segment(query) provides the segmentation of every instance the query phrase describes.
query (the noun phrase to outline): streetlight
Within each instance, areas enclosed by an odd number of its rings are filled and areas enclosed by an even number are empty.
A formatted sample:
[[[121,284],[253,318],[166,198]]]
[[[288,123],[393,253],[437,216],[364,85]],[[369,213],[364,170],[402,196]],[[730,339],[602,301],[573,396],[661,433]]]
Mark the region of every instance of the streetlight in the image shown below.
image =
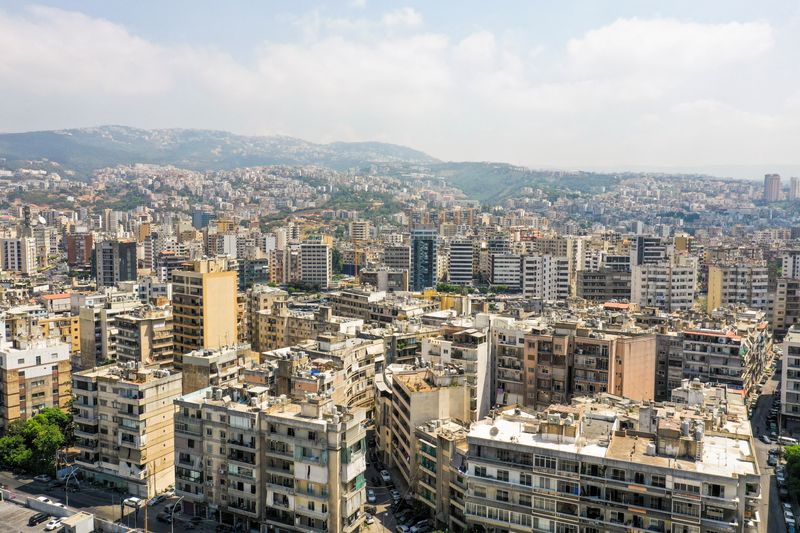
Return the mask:
[[[77,466],[73,471],[68,474],[65,479],[65,496],[66,506],[69,506],[69,482],[70,476],[74,478],[76,484],[78,484],[77,473],[79,469]]]
[[[175,516],[178,506],[178,505],[184,498],[184,496],[181,496],[175,503],[172,508],[172,511],[170,519],[171,533],[174,533],[174,524]]]

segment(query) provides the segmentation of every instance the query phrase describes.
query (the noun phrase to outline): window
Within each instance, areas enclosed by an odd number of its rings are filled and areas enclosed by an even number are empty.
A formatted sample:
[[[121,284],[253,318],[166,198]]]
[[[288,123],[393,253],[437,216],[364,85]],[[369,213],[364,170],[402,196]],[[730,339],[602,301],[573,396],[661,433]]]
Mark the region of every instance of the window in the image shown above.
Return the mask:
[[[526,494],[520,494],[519,497],[519,502],[518,502],[520,506],[529,507],[531,507],[532,503],[531,496]]]
[[[612,468],[611,475],[612,480],[623,481],[626,479],[626,474],[624,470],[615,468]]]
[[[487,477],[487,475],[486,468],[482,466],[475,466],[475,476],[478,477]]]
[[[666,486],[666,481],[665,476],[659,475],[653,475],[651,478],[651,485],[655,487],[665,488]]]
[[[520,475],[520,484],[526,486],[531,486],[532,484],[532,474],[522,473]]]
[[[485,498],[486,498],[486,492],[485,487],[477,485],[473,487],[473,493],[476,497]]]
[[[190,448],[194,448],[195,446],[195,441],[192,439],[188,439],[187,442],[188,447]]]
[[[308,440],[315,441],[317,438],[316,432],[314,431],[308,431]]]
[[[638,484],[644,484],[645,482],[645,476],[643,472],[635,472],[634,475],[634,482]]]
[[[498,470],[497,473],[497,479],[500,481],[508,482],[509,480],[509,472],[504,470]]]
[[[496,500],[502,502],[508,502],[509,500],[509,495],[508,491],[502,490],[497,490],[496,493]]]
[[[535,455],[535,461],[534,465],[538,468],[542,468],[552,470],[556,470],[556,459],[552,457],[547,456]]]

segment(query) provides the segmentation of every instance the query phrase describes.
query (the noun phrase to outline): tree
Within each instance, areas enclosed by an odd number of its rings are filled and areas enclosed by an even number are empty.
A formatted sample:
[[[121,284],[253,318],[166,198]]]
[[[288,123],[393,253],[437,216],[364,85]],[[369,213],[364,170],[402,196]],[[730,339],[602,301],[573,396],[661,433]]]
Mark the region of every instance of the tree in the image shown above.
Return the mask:
[[[44,408],[32,418],[25,421],[19,420],[9,424],[6,436],[0,438],[0,462],[7,467],[35,473],[54,473],[57,451],[73,439],[72,420],[70,416],[56,408]]]
[[[790,492],[795,496],[800,496],[800,445],[795,445],[793,446],[787,446],[783,448],[784,456],[787,462],[786,467],[787,479]]]

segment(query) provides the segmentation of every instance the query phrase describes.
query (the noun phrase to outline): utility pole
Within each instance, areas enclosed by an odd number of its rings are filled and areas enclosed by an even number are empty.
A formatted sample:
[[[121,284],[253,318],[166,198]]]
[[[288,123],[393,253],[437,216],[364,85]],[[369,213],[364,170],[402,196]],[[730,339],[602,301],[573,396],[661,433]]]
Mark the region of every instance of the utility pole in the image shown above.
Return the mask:
[[[172,512],[170,518],[170,529],[171,533],[174,533],[174,526],[175,516],[178,508],[178,504],[184,499],[184,496],[181,496],[175,503],[172,509]]]

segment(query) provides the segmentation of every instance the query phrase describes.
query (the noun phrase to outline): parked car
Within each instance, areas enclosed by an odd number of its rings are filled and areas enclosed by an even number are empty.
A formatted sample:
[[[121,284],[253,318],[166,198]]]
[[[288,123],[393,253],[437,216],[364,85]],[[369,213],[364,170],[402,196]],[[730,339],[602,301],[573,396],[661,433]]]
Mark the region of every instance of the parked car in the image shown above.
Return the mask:
[[[380,473],[381,479],[382,479],[384,483],[390,483],[392,479],[390,473],[386,470],[381,470]]]
[[[408,526],[401,524],[396,527],[396,531],[399,533],[410,533],[410,529]]]
[[[760,439],[763,442],[766,444],[772,444],[772,442],[770,438],[766,435],[762,435]]]
[[[418,522],[411,529],[411,533],[420,533],[430,528],[432,524],[430,520],[426,519]]]
[[[171,487],[172,488],[168,488],[163,494],[164,496],[168,498],[176,496],[175,495],[175,489]]]
[[[144,502],[141,498],[133,496],[127,498],[123,500],[123,504],[128,507],[137,508],[141,507]]]
[[[395,489],[394,489],[390,491],[390,494],[392,498],[394,501],[398,501],[401,499],[401,495],[400,492]]]
[[[53,518],[46,525],[44,529],[46,531],[52,531],[62,527],[62,524],[60,520],[61,519]]]
[[[371,514],[367,513],[365,515],[365,523],[368,525],[370,525],[374,523],[374,518]]]
[[[46,483],[51,481],[52,479],[49,475],[45,474],[36,475],[33,479],[38,482],[41,482]]]
[[[43,503],[51,504],[52,502],[53,501],[48,498],[43,496],[39,496],[39,497],[35,498],[39,501]]]
[[[179,513],[182,512],[182,504],[181,502],[177,502],[175,503],[169,504],[165,506],[164,511],[170,514],[177,512]]]
[[[377,500],[374,492],[372,489],[368,489],[367,492],[367,502],[373,504],[375,504]]]
[[[774,455],[769,455],[767,461],[767,465],[769,466],[773,466],[773,467],[777,465],[777,457]]]
[[[29,518],[28,525],[33,526],[37,525],[51,518],[49,514],[42,512],[35,514]]]
[[[162,511],[157,514],[156,518],[157,520],[162,522],[171,523],[172,521],[172,514],[165,511]]]
[[[157,495],[150,499],[147,503],[147,505],[151,507],[159,504],[165,501],[166,500],[166,496],[162,495]]]

